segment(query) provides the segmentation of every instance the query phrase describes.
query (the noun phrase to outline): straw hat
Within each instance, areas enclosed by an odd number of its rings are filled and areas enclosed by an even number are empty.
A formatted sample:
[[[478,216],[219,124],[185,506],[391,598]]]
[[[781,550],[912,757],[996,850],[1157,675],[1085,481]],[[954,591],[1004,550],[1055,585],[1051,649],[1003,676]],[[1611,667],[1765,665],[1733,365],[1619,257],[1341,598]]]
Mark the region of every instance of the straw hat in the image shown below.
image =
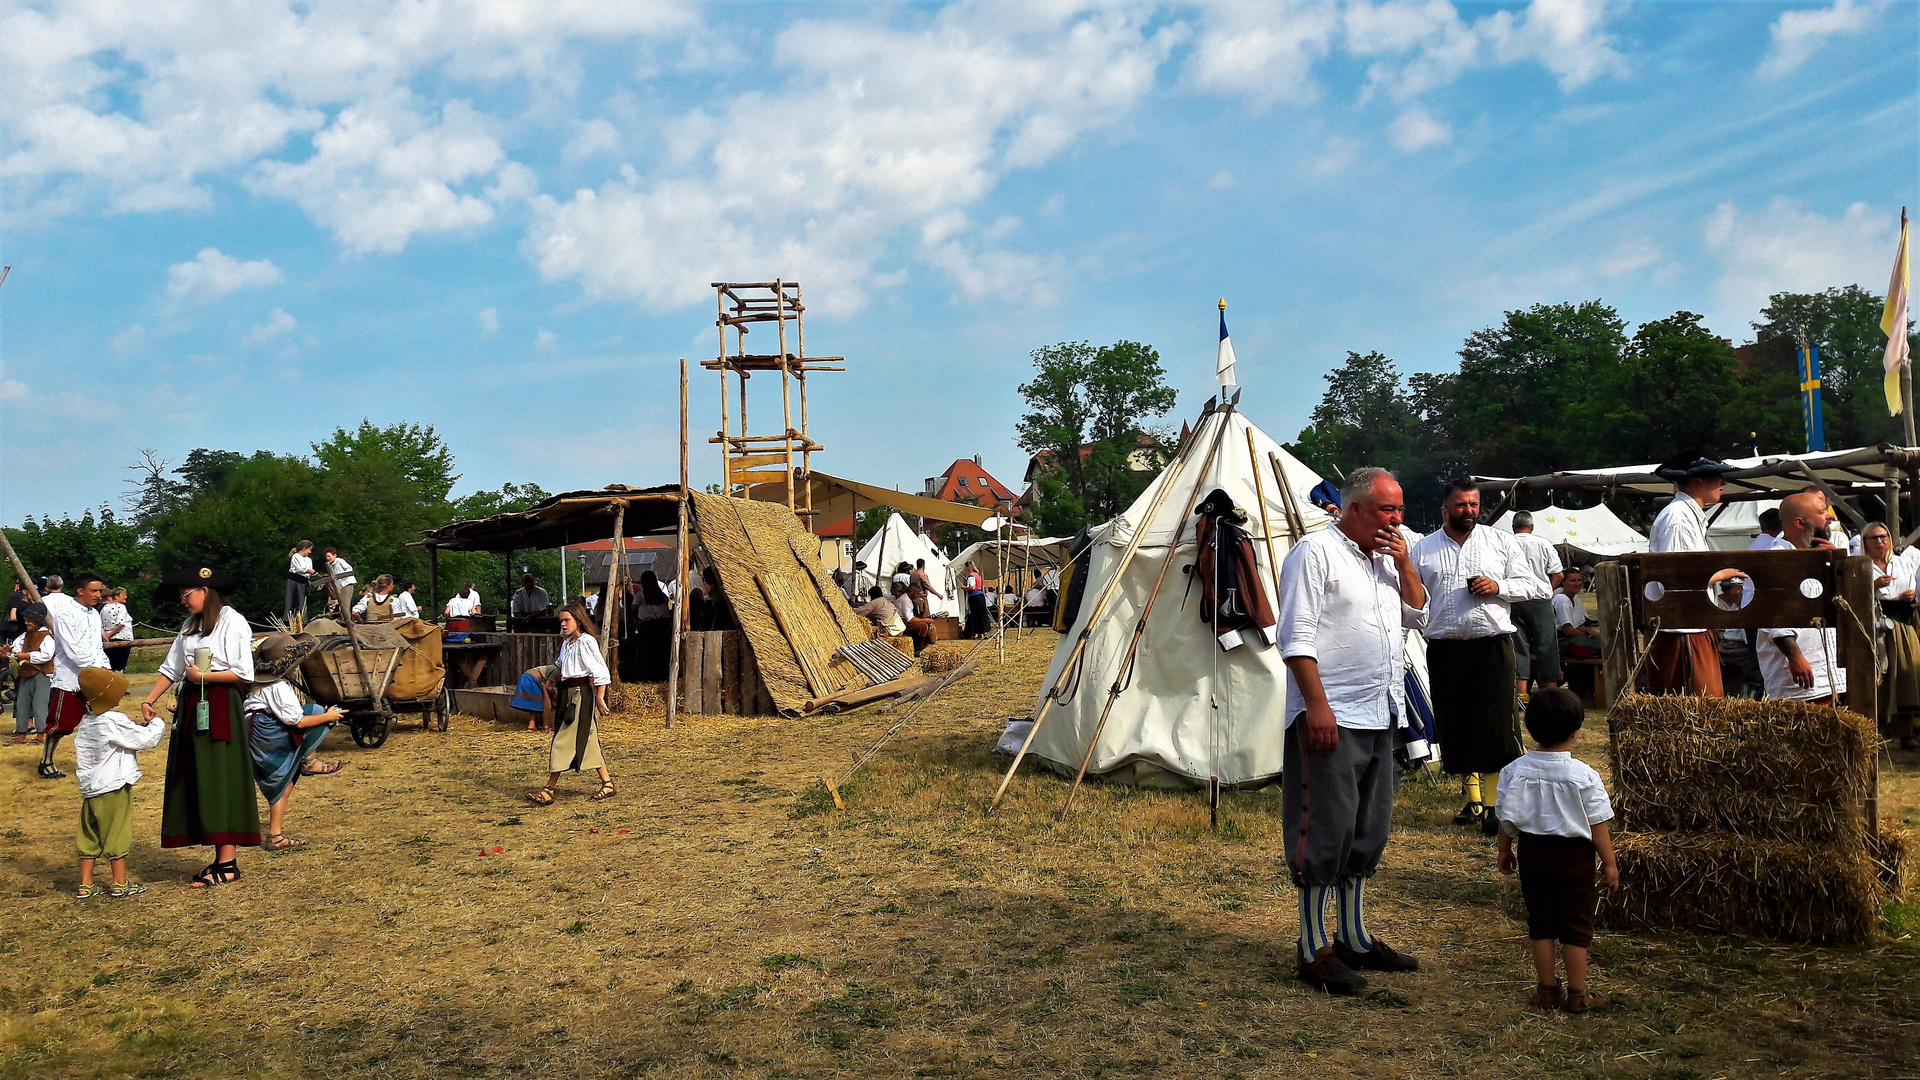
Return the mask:
[[[277,633],[263,638],[255,647],[254,686],[263,686],[283,679],[318,648],[318,642],[311,640],[299,640],[287,634]]]
[[[129,681],[125,675],[107,668],[90,667],[81,670],[78,677],[80,691],[90,711],[96,713],[110,711],[116,708],[129,690]]]

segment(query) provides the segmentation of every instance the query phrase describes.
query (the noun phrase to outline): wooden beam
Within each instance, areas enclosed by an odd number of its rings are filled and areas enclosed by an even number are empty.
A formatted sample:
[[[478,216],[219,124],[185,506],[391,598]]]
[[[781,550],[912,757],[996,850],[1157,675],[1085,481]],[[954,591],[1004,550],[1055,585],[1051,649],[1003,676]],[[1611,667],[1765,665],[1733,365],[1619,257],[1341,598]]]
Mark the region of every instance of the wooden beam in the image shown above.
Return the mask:
[[[1831,486],[1807,465],[1805,461],[1796,461],[1797,468],[1815,487],[1825,495],[1829,503],[1843,513],[1848,518],[1856,532],[1865,527],[1866,519],[1858,511],[1841,499]]]
[[[1618,701],[1621,695],[1632,690],[1627,681],[1638,652],[1638,635],[1634,627],[1634,621],[1623,607],[1628,598],[1628,571],[1623,563],[1616,561],[1600,562],[1595,569],[1595,580],[1598,614],[1602,635],[1603,653],[1601,676],[1608,701]]]

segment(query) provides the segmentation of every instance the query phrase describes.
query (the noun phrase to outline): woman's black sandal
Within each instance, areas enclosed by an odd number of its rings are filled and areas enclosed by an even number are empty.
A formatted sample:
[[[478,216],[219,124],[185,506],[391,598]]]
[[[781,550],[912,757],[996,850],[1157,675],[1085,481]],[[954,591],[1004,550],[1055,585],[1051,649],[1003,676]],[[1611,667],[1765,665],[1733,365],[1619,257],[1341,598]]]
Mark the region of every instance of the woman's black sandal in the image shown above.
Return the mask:
[[[190,888],[211,888],[237,881],[242,876],[235,859],[224,862],[216,862],[209,865],[190,879]]]

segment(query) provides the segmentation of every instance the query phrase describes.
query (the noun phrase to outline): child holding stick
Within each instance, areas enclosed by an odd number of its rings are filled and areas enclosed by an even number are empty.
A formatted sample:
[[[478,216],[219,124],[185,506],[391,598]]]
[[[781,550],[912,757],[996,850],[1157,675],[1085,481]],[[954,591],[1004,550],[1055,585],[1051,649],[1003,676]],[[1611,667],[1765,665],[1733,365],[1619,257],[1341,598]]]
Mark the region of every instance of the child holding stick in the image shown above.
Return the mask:
[[[1542,1008],[1561,1008],[1570,1013],[1584,1013],[1595,1005],[1587,990],[1587,955],[1592,939],[1592,920],[1597,898],[1595,860],[1597,855],[1605,889],[1617,889],[1619,878],[1608,824],[1614,816],[1606,789],[1597,772],[1571,755],[1584,719],[1584,707],[1576,695],[1562,687],[1537,689],[1527,704],[1524,725],[1538,747],[1502,769],[1499,782],[1499,871],[1509,875],[1518,871],[1527,912],[1530,943],[1537,974],[1536,1001]],[[1554,941],[1561,943],[1566,976],[1564,989],[1556,976]]]

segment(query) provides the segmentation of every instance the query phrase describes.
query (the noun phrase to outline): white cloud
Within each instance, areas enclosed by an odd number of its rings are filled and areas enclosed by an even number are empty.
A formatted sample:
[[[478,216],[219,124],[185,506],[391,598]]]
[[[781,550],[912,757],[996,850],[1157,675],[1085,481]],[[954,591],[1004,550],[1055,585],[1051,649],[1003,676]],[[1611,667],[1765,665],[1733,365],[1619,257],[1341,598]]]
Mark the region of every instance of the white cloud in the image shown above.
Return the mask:
[[[1607,0],[1534,0],[1517,19],[1511,12],[1498,12],[1476,24],[1491,47],[1495,58],[1503,63],[1535,60],[1557,76],[1562,89],[1574,89],[1605,75],[1624,76],[1629,68],[1623,55],[1615,49],[1612,38],[1601,30],[1607,14]]]
[[[603,118],[595,118],[579,124],[574,135],[562,150],[562,160],[576,163],[604,154],[618,151],[620,144],[619,130],[609,121]]]
[[[1835,0],[1831,7],[1785,11],[1771,26],[1772,47],[1758,71],[1762,78],[1773,79],[1787,75],[1801,66],[1831,37],[1859,33],[1870,27],[1879,5],[1858,4],[1853,0]]]
[[[1404,152],[1411,153],[1431,146],[1443,144],[1451,140],[1453,136],[1451,126],[1434,118],[1424,107],[1414,106],[1404,111],[1388,126],[1387,134],[1394,146]]]
[[[496,309],[489,307],[478,311],[478,321],[483,333],[491,335],[499,331],[499,322]]]
[[[1814,291],[1858,283],[1880,294],[1897,244],[1897,215],[1856,202],[1836,217],[1805,209],[1781,196],[1760,212],[1742,212],[1732,202],[1720,204],[1704,223],[1705,248],[1722,267],[1716,289],[1726,326],[1750,322],[1773,293]]]
[[[548,329],[539,329],[536,335],[535,343],[536,348],[543,351],[552,351],[557,347],[559,340],[558,335]]]
[[[22,382],[9,378],[0,378],[0,404],[15,404],[26,402],[31,396],[27,386]]]
[[[1311,75],[1314,64],[1329,54],[1340,26],[1339,14],[1332,4],[1290,1],[1265,3],[1254,0],[1215,0],[1205,6],[1185,71],[1186,80],[1195,88],[1211,93],[1242,97],[1258,109],[1280,101],[1299,102],[1314,99],[1318,92]]]
[[[276,308],[270,312],[266,321],[248,331],[243,340],[244,344],[253,345],[271,340],[294,330],[298,324],[297,319],[282,309]]]
[[[1149,92],[1172,39],[1121,13],[957,5],[938,11],[921,29],[897,30],[858,21],[798,22],[776,39],[773,62],[791,78],[774,93],[749,93],[670,122],[669,166],[647,179],[632,171],[563,200],[539,196],[524,248],[548,280],[577,280],[590,297],[630,299],[652,308],[670,308],[710,297],[707,281],[765,276],[770,266],[807,282],[814,310],[850,310],[864,303],[875,264],[917,235],[919,258],[947,271],[965,295],[1043,297],[1046,262],[996,251],[985,237],[968,237],[964,210],[982,200],[1008,172],[1045,163],[1084,135],[1124,116]]]
[[[193,260],[174,264],[168,270],[168,294],[175,299],[209,300],[243,289],[260,288],[281,281],[281,271],[269,260],[243,261],[227,255],[212,246],[201,250]]]

